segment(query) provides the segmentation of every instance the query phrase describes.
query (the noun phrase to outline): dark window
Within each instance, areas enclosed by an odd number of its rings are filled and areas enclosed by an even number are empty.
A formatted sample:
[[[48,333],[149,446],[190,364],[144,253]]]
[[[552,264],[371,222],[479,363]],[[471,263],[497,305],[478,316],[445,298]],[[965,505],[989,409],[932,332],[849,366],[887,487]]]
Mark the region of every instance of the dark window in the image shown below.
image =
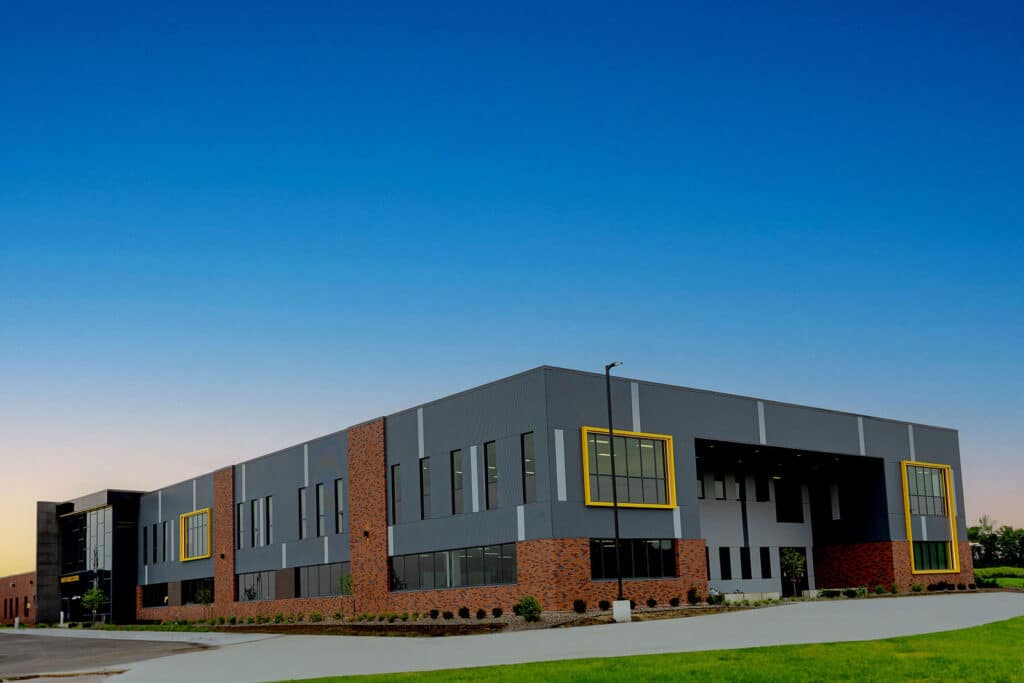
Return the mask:
[[[304,487],[299,489],[298,494],[299,516],[299,539],[301,540],[307,538],[307,513],[306,492],[306,488]]]
[[[767,502],[770,500],[769,485],[769,475],[759,474],[755,476],[755,502]]]
[[[420,507],[421,519],[429,519],[431,515],[431,496],[430,465],[429,458],[422,458],[420,461]]]
[[[705,499],[705,489],[703,477],[703,473],[698,471],[697,480],[697,493],[698,499]]]
[[[798,481],[783,478],[775,480],[775,502],[777,523],[804,523],[804,514],[802,496],[802,487]]]
[[[500,501],[498,489],[498,471],[496,442],[492,441],[484,444],[484,460],[486,483],[485,493],[486,497],[486,509],[495,509],[500,507]]]
[[[152,563],[155,564],[158,562],[158,544],[157,540],[158,536],[158,531],[157,524],[153,524],[151,529],[152,539]]]
[[[325,498],[324,485],[321,483],[315,485],[316,508],[317,510],[316,527],[316,534],[318,537],[326,535],[325,514],[325,507],[326,503]]]
[[[396,464],[391,467],[392,524],[396,524],[400,523],[401,513],[401,488],[400,465]]]
[[[273,523],[273,496],[267,496],[265,500],[265,524],[267,544],[271,544],[274,542]]]
[[[741,501],[746,501],[746,484],[745,475],[742,473],[736,473],[734,483],[736,500]]]
[[[770,548],[766,547],[760,547],[761,577],[764,579],[768,579],[772,578],[771,557]]]
[[[335,524],[335,533],[342,533],[344,530],[344,515],[343,492],[343,479],[335,479],[334,486],[335,508],[336,509]]]
[[[182,604],[209,604],[212,602],[214,593],[214,578],[205,578],[203,579],[195,579],[182,581],[181,587],[182,595]]]
[[[935,516],[946,516],[945,470],[941,468],[914,465],[906,468],[908,495],[911,514]]]
[[[162,607],[166,605],[168,592],[166,583],[144,585],[142,588],[142,595],[143,607]]]
[[[244,529],[245,507],[245,503],[237,503],[236,522],[236,545],[237,549],[242,549],[244,545]]]
[[[263,527],[265,518],[265,514],[263,510],[263,499],[256,498],[250,501],[250,521],[251,547],[261,547],[265,545],[265,540]]]
[[[299,567],[296,571],[296,597],[302,598],[335,596],[340,595],[351,595],[352,589],[350,562],[342,562]]]
[[[950,544],[946,542],[923,542],[915,541],[913,545],[914,559],[914,566],[917,571],[940,570],[952,569],[950,550]]]
[[[453,514],[462,514],[464,510],[463,468],[462,455],[462,450],[456,450],[451,452],[450,456],[451,468],[452,513]]]
[[[523,499],[524,503],[536,502],[536,467],[534,433],[532,432],[521,434],[522,475],[523,479]]]
[[[724,500],[726,499],[724,475],[718,472],[715,476],[714,482],[715,498],[718,500]]]
[[[275,571],[262,571],[237,575],[237,581],[238,591],[237,600],[241,602],[249,601],[270,600],[275,599]]]
[[[162,522],[161,547],[161,562],[167,562],[168,538],[168,521]]]
[[[723,580],[732,580],[732,575],[730,548],[726,547],[719,548],[720,572],[720,578]]]
[[[142,561],[144,565],[149,564],[148,537],[149,539],[148,531],[146,527],[142,527],[142,538],[143,544],[142,557]]]
[[[750,547],[741,547],[740,550],[741,578],[745,580],[752,580],[751,559]]]
[[[498,584],[515,583],[517,579],[516,546],[513,542],[506,544],[422,553],[410,555],[396,556],[391,559],[391,587],[392,591],[437,589]]]
[[[674,548],[672,539],[620,539],[622,554],[622,575],[624,579],[637,579],[671,577],[677,576]],[[617,578],[615,543],[613,539],[590,539],[592,580],[613,579]]]
[[[650,438],[616,436],[614,438],[614,453],[617,484],[615,492],[619,503],[648,504],[666,504],[668,497],[668,482],[666,473],[668,469],[667,441]],[[590,499],[595,502],[613,502],[612,480],[612,455],[607,432],[587,432],[587,452],[589,476]]]

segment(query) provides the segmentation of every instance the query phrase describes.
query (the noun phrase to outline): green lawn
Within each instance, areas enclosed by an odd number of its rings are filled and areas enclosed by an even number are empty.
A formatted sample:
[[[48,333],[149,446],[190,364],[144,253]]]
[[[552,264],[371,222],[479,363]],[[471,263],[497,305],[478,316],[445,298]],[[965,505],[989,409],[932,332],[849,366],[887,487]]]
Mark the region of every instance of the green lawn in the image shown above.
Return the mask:
[[[996,578],[996,582],[999,587],[1022,589],[1024,589],[1024,578]]]
[[[958,631],[864,642],[768,647],[751,649],[566,661],[419,673],[315,679],[320,682],[357,680],[361,683],[369,681],[542,681],[546,683],[569,681],[671,681],[695,679],[741,681],[815,681],[819,680],[888,681],[912,679],[916,681],[964,680],[983,681],[1024,681],[1024,616],[1006,621]]]

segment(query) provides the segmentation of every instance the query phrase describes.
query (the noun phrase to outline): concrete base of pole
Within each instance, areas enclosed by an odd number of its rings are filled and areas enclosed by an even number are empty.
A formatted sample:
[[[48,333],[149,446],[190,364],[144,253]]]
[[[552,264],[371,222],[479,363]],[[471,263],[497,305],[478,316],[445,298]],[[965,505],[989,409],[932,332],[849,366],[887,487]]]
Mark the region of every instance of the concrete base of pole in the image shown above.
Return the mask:
[[[629,600],[617,600],[613,602],[613,618],[615,622],[622,623],[627,623],[631,621],[631,604]]]

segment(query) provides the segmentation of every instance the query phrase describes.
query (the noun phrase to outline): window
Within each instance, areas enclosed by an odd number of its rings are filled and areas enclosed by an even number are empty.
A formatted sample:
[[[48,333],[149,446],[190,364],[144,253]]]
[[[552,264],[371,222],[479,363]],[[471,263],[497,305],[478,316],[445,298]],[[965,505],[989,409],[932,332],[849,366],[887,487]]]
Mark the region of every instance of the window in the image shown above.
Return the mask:
[[[212,603],[214,592],[214,578],[205,578],[181,581],[181,596],[183,605],[194,604],[208,604]]]
[[[915,515],[946,516],[946,498],[945,473],[941,468],[924,466],[908,465],[906,469],[906,476],[910,513]]]
[[[161,583],[142,586],[142,607],[162,607],[167,605],[168,587],[168,583]]]
[[[721,547],[719,550],[720,572],[720,578],[723,580],[731,580],[732,578],[731,558],[730,549],[727,547]]]
[[[275,600],[275,571],[262,571],[243,574],[239,574],[237,578],[237,600],[241,602],[267,600]]]
[[[335,479],[334,485],[335,507],[336,512],[335,519],[335,533],[343,533],[344,529],[344,515],[343,492],[343,479]]]
[[[514,543],[396,556],[391,559],[391,591],[440,589],[499,584],[517,583],[516,547]]]
[[[755,502],[768,502],[770,499],[769,477],[765,474],[755,475]]]
[[[627,507],[671,508],[675,506],[675,493],[672,451],[672,440],[670,436],[629,432],[616,432],[613,443],[609,443],[608,431],[597,428],[583,427],[584,480],[587,505],[611,505],[613,500],[612,453],[614,449],[616,483],[614,492],[620,505]]]
[[[804,514],[802,494],[802,487],[799,482],[789,479],[782,478],[775,480],[776,519],[778,523],[804,523]]]
[[[152,563],[155,564],[158,562],[158,542],[157,544],[158,533],[157,524],[153,524],[151,528],[152,539],[152,543],[151,547],[152,551]]]
[[[265,514],[263,508],[263,499],[256,498],[250,501],[250,513],[251,523],[250,527],[251,533],[250,547],[261,547],[265,545],[264,526]]]
[[[761,579],[768,579],[772,578],[771,557],[770,547],[760,547]]]
[[[244,528],[245,510],[245,503],[237,503],[236,522],[236,548],[241,550],[244,546],[244,542],[245,532]]]
[[[698,472],[697,479],[697,493],[698,499],[705,499],[705,489],[703,476],[703,472]]]
[[[746,501],[746,486],[745,475],[741,473],[736,473],[734,481],[736,501]]]
[[[741,579],[748,580],[752,579],[751,559],[750,548],[748,547],[740,547]]]
[[[462,455],[462,450],[455,450],[450,453],[451,469],[452,512],[452,514],[460,514],[464,512],[463,470]]]
[[[265,500],[265,518],[266,540],[268,545],[273,543],[274,536],[273,531],[273,496],[267,496]]]
[[[392,509],[392,524],[397,524],[400,522],[401,502],[400,467],[397,463],[391,467],[391,487]]]
[[[148,530],[144,525],[142,528],[142,543],[143,547],[142,552],[142,562],[144,565],[148,564],[149,553],[148,548]]]
[[[163,521],[161,525],[162,526],[161,543],[161,562],[167,562],[168,538],[168,521]]]
[[[536,467],[534,433],[529,432],[521,435],[522,478],[523,480],[523,502],[526,503],[536,502]]]
[[[318,483],[315,488],[316,506],[317,510],[316,529],[316,535],[319,537],[326,535],[325,516],[325,505],[324,484]]]
[[[352,593],[351,571],[349,562],[342,562],[301,567],[297,568],[296,597],[303,598],[348,595]]]
[[[307,522],[307,513],[306,488],[305,487],[298,489],[299,522],[299,539],[301,540],[307,538],[307,531],[308,527]]]
[[[671,577],[677,576],[673,541],[669,539],[620,539],[620,546],[622,550],[622,575],[624,579],[637,579]],[[590,546],[592,579],[596,580],[617,578],[617,566],[614,539],[591,539]]]
[[[726,500],[724,475],[721,473],[716,473],[714,479],[715,500]]]
[[[420,470],[419,474],[420,480],[420,515],[421,519],[429,519],[431,515],[431,494],[430,471],[430,465],[429,458],[424,458],[420,460]]]
[[[181,562],[207,558],[210,557],[210,526],[209,522],[210,508],[205,509],[181,515],[180,520],[180,558]]]
[[[927,542],[913,541],[914,571],[935,571],[952,569],[951,556],[949,550],[950,544],[946,542]]]
[[[498,480],[497,457],[496,442],[492,441],[484,444],[484,460],[486,479],[486,487],[485,491],[486,499],[486,509],[495,509],[500,507],[500,501],[498,489]]]

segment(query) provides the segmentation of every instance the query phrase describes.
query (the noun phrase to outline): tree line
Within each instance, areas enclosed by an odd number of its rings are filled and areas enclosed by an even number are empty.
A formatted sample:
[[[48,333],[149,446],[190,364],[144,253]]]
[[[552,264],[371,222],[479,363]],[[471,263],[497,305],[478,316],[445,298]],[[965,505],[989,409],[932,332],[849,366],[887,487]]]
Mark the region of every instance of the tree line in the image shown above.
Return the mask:
[[[971,543],[974,565],[977,568],[1004,566],[1024,567],[1024,530],[1007,525],[1002,525],[996,528],[997,523],[988,515],[983,515],[979,520],[977,525],[968,528],[968,538]]]

